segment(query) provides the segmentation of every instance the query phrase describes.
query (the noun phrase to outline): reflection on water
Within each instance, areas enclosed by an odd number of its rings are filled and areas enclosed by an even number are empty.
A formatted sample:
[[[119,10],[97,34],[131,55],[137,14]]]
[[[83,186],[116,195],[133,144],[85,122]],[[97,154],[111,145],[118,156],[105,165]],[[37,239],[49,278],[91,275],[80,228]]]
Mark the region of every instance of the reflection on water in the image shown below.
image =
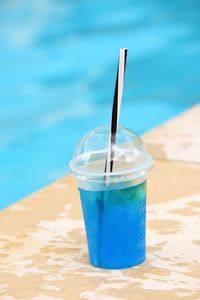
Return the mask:
[[[116,66],[119,47],[129,47],[125,89],[121,117],[121,123],[139,133],[155,126],[197,102],[200,96],[199,86],[200,76],[200,4],[198,0],[185,0],[167,1],[163,0],[143,1],[135,0],[87,1],[36,0],[31,2],[25,1],[4,0],[0,2],[0,108],[0,178],[1,182],[0,197],[0,206],[4,207],[60,176],[66,174],[66,166],[75,144],[81,135],[93,127],[109,121],[115,80]]]

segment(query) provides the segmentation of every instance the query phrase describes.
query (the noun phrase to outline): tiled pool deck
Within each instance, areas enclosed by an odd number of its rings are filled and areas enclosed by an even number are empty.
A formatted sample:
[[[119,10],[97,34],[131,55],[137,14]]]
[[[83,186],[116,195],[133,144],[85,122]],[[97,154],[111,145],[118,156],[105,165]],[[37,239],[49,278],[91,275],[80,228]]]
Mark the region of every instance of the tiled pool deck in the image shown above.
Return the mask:
[[[47,300],[76,299],[103,300],[146,299],[150,300],[163,299],[200,299],[200,138],[200,105],[152,130],[143,136],[155,160],[154,167],[150,173],[148,181],[147,248],[147,261],[138,267],[124,270],[101,270],[88,265],[87,250],[80,204],[76,183],[71,177],[66,177],[35,193],[6,209],[0,213],[0,299],[20,299]]]

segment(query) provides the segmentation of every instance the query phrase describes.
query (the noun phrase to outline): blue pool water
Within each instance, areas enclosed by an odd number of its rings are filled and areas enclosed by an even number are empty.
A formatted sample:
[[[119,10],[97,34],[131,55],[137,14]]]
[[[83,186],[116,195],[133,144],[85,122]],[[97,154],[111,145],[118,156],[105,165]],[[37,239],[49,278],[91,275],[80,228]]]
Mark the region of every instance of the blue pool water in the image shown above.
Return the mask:
[[[80,188],[80,192],[87,237],[91,265],[92,264],[98,267],[113,269],[126,268],[139,264],[144,261],[146,253],[145,236],[146,208],[146,182],[127,188],[104,191],[87,191]]]
[[[199,12],[200,4],[199,0],[177,0],[173,1],[159,0],[146,1],[128,0],[93,1],[89,0],[62,1],[58,0],[33,1],[19,0],[1,0],[0,5],[0,171],[0,208],[5,207],[67,173],[67,165],[77,140],[87,131],[93,127],[107,123],[110,117],[118,53],[120,47],[129,47],[125,88],[120,122],[140,134],[164,121],[196,103],[200,97],[200,16]]]

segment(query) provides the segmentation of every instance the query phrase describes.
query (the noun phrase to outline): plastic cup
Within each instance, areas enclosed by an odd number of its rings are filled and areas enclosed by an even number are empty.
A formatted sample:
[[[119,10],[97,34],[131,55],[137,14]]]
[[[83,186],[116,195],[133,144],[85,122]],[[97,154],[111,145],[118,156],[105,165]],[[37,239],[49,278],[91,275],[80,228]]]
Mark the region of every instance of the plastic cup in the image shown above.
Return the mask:
[[[107,153],[109,134],[109,126],[101,126],[92,130],[84,136],[76,148],[73,159],[70,163],[71,173],[78,178],[78,182],[87,237],[90,263],[95,266],[102,268],[117,269],[132,267],[145,261],[146,251],[146,178],[147,171],[152,165],[152,158],[148,152],[142,140],[133,132],[124,127],[120,126],[118,130],[116,144],[114,150],[114,163],[113,172],[109,174],[104,172]]]

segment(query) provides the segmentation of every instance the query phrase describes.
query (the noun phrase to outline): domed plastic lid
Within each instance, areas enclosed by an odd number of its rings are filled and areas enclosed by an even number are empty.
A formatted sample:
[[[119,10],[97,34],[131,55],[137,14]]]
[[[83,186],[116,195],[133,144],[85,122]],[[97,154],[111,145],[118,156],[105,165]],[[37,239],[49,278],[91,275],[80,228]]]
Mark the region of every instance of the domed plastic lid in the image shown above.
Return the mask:
[[[152,166],[153,160],[141,138],[132,131],[122,126],[119,126],[116,138],[116,143],[114,147],[114,156],[113,171],[109,173],[105,173],[105,165],[108,152],[108,147],[110,128],[109,126],[100,126],[90,131],[81,139],[74,152],[73,158],[70,162],[70,169],[72,174],[82,181],[87,181],[97,183],[105,183],[107,177],[109,176],[109,183],[126,181],[133,179],[141,178],[145,176],[148,169]]]

